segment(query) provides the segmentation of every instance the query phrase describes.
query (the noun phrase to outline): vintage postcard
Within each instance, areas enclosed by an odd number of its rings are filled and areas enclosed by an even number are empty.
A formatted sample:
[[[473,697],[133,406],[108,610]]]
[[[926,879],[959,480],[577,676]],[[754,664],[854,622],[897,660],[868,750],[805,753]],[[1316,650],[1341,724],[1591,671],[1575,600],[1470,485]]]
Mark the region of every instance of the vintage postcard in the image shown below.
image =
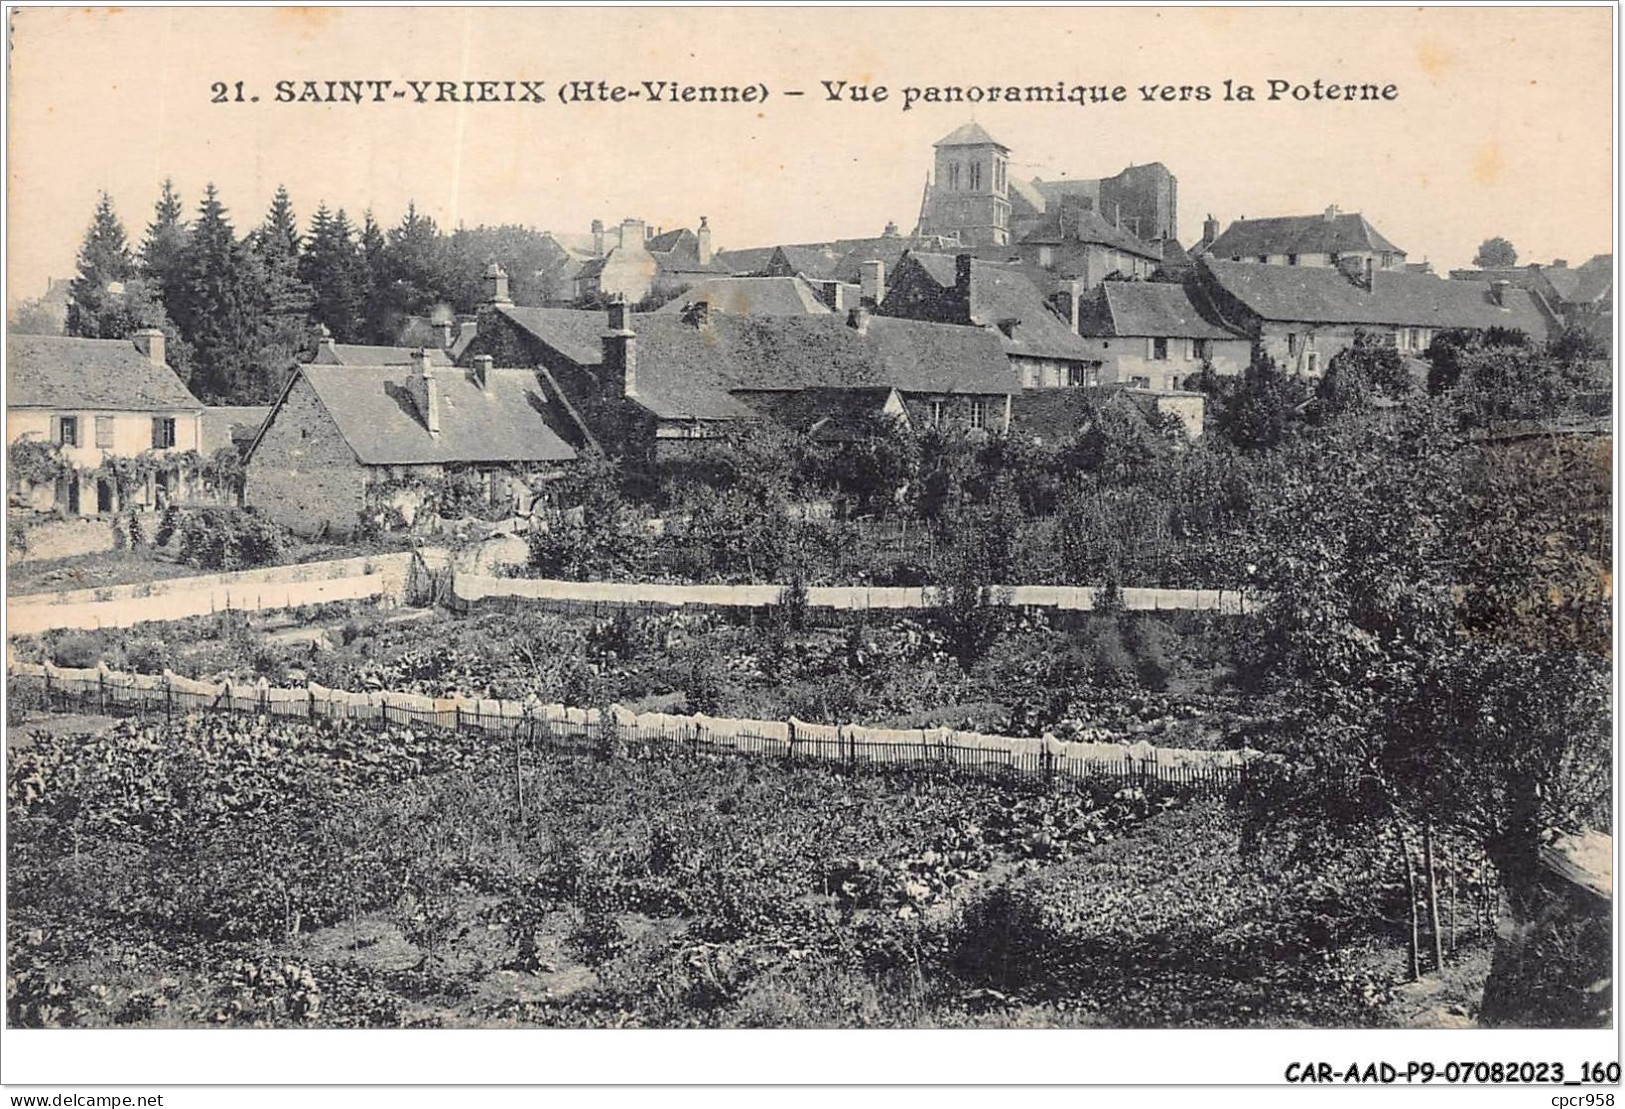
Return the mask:
[[[538,1075],[505,1047],[486,1071],[434,1072],[437,1035],[374,1051],[338,1030],[713,1029],[622,1076],[737,1081],[920,1080],[858,1046],[843,1070],[784,1039],[744,1052],[728,1029],[903,1030],[966,1069],[931,1080],[1512,1086],[1618,1083],[1613,871],[1614,8],[1369,8],[265,8],[9,7],[6,298],[6,1024],[30,1046],[16,1081],[541,1081],[577,1077],[605,1036]],[[302,1075],[265,1076],[251,1031],[173,1055],[121,1030],[308,1030]],[[1012,1070],[939,1031],[1071,1029],[1076,1047]],[[1362,1030],[1306,1054],[1280,1030]],[[1150,1054],[1144,1030],[1179,1033],[1190,1051]]]

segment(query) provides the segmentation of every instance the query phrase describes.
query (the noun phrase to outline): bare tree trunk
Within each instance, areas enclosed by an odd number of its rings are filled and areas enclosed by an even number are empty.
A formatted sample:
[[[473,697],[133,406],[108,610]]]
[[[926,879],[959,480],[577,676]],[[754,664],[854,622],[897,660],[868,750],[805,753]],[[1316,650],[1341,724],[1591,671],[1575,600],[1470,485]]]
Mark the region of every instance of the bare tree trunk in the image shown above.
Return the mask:
[[[1409,841],[1402,823],[1397,823],[1398,837],[1404,862],[1409,916],[1409,962],[1411,981],[1420,980],[1419,924],[1417,908],[1417,890],[1415,870],[1411,856]]]
[[[1443,936],[1441,928],[1438,893],[1437,874],[1435,866],[1433,826],[1430,819],[1424,825],[1424,849],[1427,883],[1429,918],[1433,942],[1433,949],[1436,969],[1442,972],[1444,965],[1444,955]]]
[[[1449,950],[1452,955],[1457,951],[1457,934],[1458,922],[1457,899],[1457,878],[1454,854],[1447,851],[1446,862],[1448,875],[1449,907]]]

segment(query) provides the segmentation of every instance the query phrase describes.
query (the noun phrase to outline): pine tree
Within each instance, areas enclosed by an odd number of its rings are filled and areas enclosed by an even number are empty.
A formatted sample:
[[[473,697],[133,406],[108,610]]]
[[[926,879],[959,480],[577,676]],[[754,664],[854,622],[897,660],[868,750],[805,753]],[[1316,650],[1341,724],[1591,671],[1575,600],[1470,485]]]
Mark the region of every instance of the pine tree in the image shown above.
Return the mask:
[[[285,186],[279,186],[264,222],[254,235],[253,242],[265,271],[270,313],[276,317],[296,317],[302,322],[313,301],[313,291],[301,277],[300,236],[294,211]]]
[[[207,396],[241,403],[267,399],[261,352],[264,340],[267,297],[264,270],[257,253],[238,241],[213,183],[209,184],[180,264],[175,297],[176,322],[194,346],[197,366],[193,380],[194,390]]]
[[[185,223],[183,202],[175,191],[172,179],[165,178],[159,200],[155,204],[153,221],[148,224],[139,259],[141,271],[155,294],[173,315],[173,308],[169,302],[169,290],[177,276],[179,263],[187,241],[188,231]]]
[[[67,334],[92,338],[122,337],[120,321],[123,317],[122,288],[109,288],[116,284],[121,286],[135,275],[135,266],[124,228],[113,209],[109,194],[101,192],[93,217],[78,255],[78,274],[71,284],[71,299],[67,319]]]
[[[362,303],[363,334],[367,342],[388,343],[393,337],[388,328],[390,314],[386,262],[387,241],[384,233],[369,208],[364,214],[364,221],[360,237],[359,250],[364,278]]]
[[[402,223],[388,232],[384,260],[388,307],[387,318],[379,322],[393,335],[400,330],[407,316],[427,314],[438,305],[453,303],[456,298],[457,278],[447,250],[447,240],[441,235],[433,218],[416,212],[415,202],[410,203]]]
[[[353,238],[353,229],[343,211],[332,214],[323,203],[314,215],[301,266],[301,275],[313,292],[312,318],[324,326],[340,341],[354,341],[360,334],[363,297],[361,257]]]

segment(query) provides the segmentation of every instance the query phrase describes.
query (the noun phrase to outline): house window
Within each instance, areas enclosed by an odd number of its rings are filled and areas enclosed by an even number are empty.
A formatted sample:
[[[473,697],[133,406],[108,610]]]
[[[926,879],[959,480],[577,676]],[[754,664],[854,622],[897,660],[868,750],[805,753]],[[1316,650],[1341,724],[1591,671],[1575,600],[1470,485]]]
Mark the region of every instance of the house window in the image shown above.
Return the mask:
[[[1269,259],[1268,254],[1262,254],[1257,256],[1257,262],[1267,264]]]
[[[1049,267],[1053,265],[1053,248],[1049,246],[1040,246],[1038,252],[1038,260],[1040,265],[1044,267]]]
[[[961,167],[958,163],[954,163],[949,166],[949,188],[957,191],[960,187],[960,171]]]
[[[1299,257],[1296,253],[1287,255],[1287,264],[1290,266],[1297,266],[1299,263]]]
[[[1149,389],[1151,386],[1150,378],[1146,376],[1132,376],[1130,379],[1130,387],[1140,389]]]
[[[1313,352],[1309,352],[1307,356],[1307,373],[1312,375],[1319,373],[1318,353]]]
[[[1208,339],[1199,339],[1195,341],[1196,353],[1196,357],[1205,361],[1210,361],[1213,353],[1212,340]]]
[[[1194,360],[1196,356],[1196,341],[1188,338],[1184,340],[1184,357],[1186,361]]]
[[[1299,351],[1299,337],[1297,333],[1288,333],[1287,337],[1288,343],[1288,353],[1289,357],[1295,357]]]
[[[969,411],[969,421],[972,428],[980,429],[986,427],[987,419],[987,406],[985,401],[979,400],[971,400]]]
[[[176,422],[174,418],[164,417],[154,417],[152,421],[152,449],[162,449],[174,447],[176,442]]]
[[[941,400],[932,400],[930,403],[930,421],[933,426],[940,426],[944,421],[944,402]]]
[[[1168,339],[1164,337],[1157,337],[1150,340],[1151,346],[1150,357],[1154,360],[1164,361],[1169,359],[1168,346]]]
[[[978,163],[972,163],[969,168],[969,181],[971,190],[974,191],[981,189],[982,171],[982,166]]]
[[[95,447],[102,449],[111,449],[114,444],[114,422],[112,416],[96,416],[95,421]]]
[[[78,426],[78,417],[64,416],[59,418],[58,444],[62,446],[75,446],[79,445]]]

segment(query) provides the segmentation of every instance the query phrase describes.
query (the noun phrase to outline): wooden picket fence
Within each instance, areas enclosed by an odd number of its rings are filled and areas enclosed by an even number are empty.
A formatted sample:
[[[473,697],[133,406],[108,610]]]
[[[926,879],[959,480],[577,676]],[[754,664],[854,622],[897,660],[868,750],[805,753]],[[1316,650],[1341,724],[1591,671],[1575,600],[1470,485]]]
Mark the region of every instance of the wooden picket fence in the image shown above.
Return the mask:
[[[991,736],[948,729],[883,730],[852,724],[833,726],[808,723],[632,713],[616,705],[604,710],[490,699],[440,698],[393,692],[352,693],[314,685],[296,689],[273,688],[265,683],[200,683],[171,674],[149,675],[15,663],[7,674],[13,704],[58,712],[177,717],[204,712],[229,712],[313,722],[349,720],[376,725],[432,728],[529,742],[565,753],[663,751],[695,755],[740,755],[841,766],[931,770],[957,769],[1074,782],[1112,780],[1131,788],[1152,786],[1201,795],[1223,795],[1241,784],[1249,753],[1064,742],[1055,739]]]

